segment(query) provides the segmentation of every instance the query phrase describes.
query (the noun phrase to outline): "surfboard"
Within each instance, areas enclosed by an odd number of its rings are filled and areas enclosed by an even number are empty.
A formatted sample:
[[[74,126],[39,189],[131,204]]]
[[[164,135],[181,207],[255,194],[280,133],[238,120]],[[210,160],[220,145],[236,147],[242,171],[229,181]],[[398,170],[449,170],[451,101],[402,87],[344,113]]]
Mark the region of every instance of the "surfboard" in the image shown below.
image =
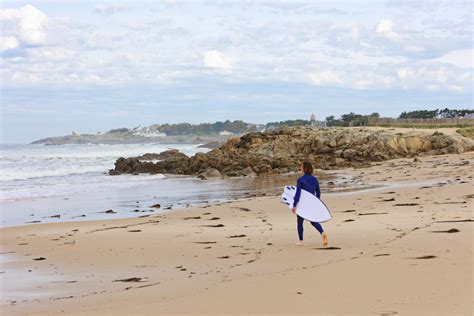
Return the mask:
[[[317,222],[324,222],[330,220],[332,217],[330,211],[324,203],[314,195],[305,190],[302,189],[299,201],[296,210],[296,214],[310,221]],[[281,197],[281,202],[287,205],[290,209],[293,207],[294,197],[296,193],[296,186],[285,186],[283,193]]]

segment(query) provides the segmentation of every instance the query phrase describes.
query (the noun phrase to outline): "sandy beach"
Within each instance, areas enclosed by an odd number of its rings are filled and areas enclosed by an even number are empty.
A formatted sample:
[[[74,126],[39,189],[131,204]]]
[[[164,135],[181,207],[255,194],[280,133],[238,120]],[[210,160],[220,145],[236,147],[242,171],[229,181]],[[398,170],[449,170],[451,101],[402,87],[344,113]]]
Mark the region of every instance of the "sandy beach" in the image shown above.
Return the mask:
[[[473,230],[472,226],[474,157],[473,152],[456,155],[430,156],[373,163],[370,168],[337,170],[374,186],[366,190],[325,194],[321,197],[331,209],[334,218],[323,225],[329,236],[329,247],[323,249],[318,232],[305,222],[305,247],[296,247],[296,220],[287,207],[280,203],[278,196],[260,197],[175,211],[165,214],[129,219],[39,224],[1,229],[1,310],[4,315],[26,315],[87,314],[91,315],[184,314],[277,314],[444,315],[473,315]]]

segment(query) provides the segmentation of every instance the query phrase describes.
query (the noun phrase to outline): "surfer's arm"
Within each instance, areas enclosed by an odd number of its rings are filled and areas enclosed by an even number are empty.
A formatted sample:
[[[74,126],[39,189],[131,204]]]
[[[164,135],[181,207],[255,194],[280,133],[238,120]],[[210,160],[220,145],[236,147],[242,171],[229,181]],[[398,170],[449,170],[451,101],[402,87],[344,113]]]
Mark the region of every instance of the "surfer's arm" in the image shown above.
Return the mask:
[[[320,199],[321,194],[320,189],[319,182],[316,180],[315,192],[318,199]]]
[[[298,202],[299,202],[300,197],[301,193],[301,183],[299,179],[298,179],[297,183],[297,187],[296,192],[294,198],[293,208],[294,207],[296,207]]]

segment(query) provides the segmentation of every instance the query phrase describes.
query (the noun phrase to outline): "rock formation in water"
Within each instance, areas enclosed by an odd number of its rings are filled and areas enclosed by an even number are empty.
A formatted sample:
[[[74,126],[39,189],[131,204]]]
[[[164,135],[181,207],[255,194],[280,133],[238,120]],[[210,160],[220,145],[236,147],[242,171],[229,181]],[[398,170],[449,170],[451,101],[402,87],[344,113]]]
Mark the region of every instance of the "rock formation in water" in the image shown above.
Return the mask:
[[[460,153],[474,150],[474,140],[456,135],[445,135],[441,133],[427,134],[407,134],[397,133],[388,129],[377,130],[364,128],[338,128],[320,129],[296,127],[283,129],[275,131],[251,133],[231,139],[221,146],[207,153],[198,153],[192,157],[188,157],[176,150],[172,150],[146,157],[119,158],[115,164],[115,169],[109,171],[111,175],[126,173],[160,173],[169,174],[200,175],[204,178],[223,176],[249,176],[285,173],[298,170],[302,161],[311,161],[318,169],[334,169],[348,167],[359,167],[367,165],[371,162],[398,158],[455,153]],[[150,157],[161,160],[157,162],[150,162]]]

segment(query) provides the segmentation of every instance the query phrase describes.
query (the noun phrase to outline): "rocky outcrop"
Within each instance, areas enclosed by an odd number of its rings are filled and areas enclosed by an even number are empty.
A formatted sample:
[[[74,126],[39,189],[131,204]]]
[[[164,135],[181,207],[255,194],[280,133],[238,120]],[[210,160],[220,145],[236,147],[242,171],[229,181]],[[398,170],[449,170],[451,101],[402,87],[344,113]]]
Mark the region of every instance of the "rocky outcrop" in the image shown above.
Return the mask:
[[[284,173],[294,170],[298,170],[301,162],[305,160],[311,161],[319,169],[334,169],[346,167],[358,167],[366,165],[371,162],[406,157],[414,157],[422,155],[457,153],[474,150],[474,141],[461,136],[450,136],[437,133],[432,135],[420,134],[403,134],[384,129],[377,130],[360,128],[316,129],[299,127],[261,133],[250,133],[238,138],[229,139],[224,145],[207,153],[198,153],[190,158],[175,150],[165,152],[153,157],[162,161],[155,163],[146,161],[140,157],[130,158],[119,158],[110,174],[143,172],[197,175],[208,173],[210,169],[214,175],[220,174],[226,176],[252,176],[266,174]]]
[[[117,175],[125,173],[146,173],[155,174],[159,173],[176,174],[187,174],[188,167],[190,160],[190,158],[177,150],[169,150],[158,154],[152,154],[148,153],[138,157],[126,158],[120,157],[115,163],[115,169],[109,171],[109,175]],[[155,163],[148,160],[150,160],[161,160]]]

